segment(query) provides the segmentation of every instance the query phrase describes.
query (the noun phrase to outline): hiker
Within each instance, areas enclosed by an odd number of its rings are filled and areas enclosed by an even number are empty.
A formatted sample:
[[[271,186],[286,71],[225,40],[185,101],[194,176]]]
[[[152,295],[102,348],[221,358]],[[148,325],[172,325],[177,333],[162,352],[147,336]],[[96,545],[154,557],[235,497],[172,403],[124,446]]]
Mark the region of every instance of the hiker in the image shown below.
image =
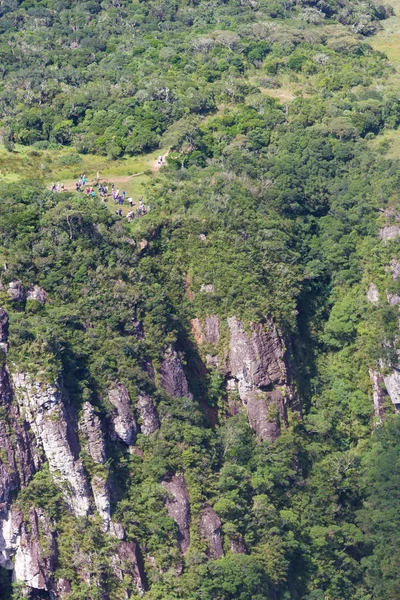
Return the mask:
[[[118,204],[121,205],[123,204],[123,199],[121,195],[119,195],[118,198]]]
[[[92,199],[93,198],[95,197],[95,193],[94,190],[92,190],[91,195]]]
[[[127,216],[128,221],[132,221],[133,217],[133,212],[131,211],[129,211],[126,216]]]
[[[133,206],[133,198],[131,197],[129,198],[128,199],[128,200],[130,208],[134,207]]]
[[[56,187],[55,183],[52,183],[51,191],[54,193],[56,191]]]
[[[123,199],[125,200],[126,195],[126,191],[124,190],[122,191]]]
[[[108,186],[105,186],[104,188],[104,192],[107,198],[108,196]]]
[[[64,183],[61,183],[61,190],[64,191]]]
[[[76,192],[79,192],[80,190],[80,186],[78,181],[76,184]]]

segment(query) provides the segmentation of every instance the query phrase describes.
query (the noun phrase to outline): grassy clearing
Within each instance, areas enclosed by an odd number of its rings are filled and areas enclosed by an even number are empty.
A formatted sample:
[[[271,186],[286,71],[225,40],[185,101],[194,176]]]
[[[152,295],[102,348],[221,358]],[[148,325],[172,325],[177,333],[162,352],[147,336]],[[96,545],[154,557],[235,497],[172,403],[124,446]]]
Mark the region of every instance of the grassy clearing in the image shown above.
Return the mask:
[[[4,146],[0,145],[0,181],[12,183],[22,179],[41,179],[47,187],[54,183],[64,183],[65,189],[70,190],[75,190],[75,184],[81,174],[85,171],[89,185],[97,182],[97,173],[99,172],[101,180],[113,183],[122,190],[126,191],[128,197],[132,196],[136,199],[140,196],[145,196],[145,188],[158,168],[157,159],[160,154],[165,155],[166,150],[158,150],[152,153],[135,157],[124,157],[115,161],[110,161],[107,157],[95,155],[79,155],[73,148],[37,151],[30,147],[17,145],[12,153],[8,152]],[[71,157],[77,159],[73,164],[64,164],[71,161]],[[114,208],[111,202],[109,208]]]

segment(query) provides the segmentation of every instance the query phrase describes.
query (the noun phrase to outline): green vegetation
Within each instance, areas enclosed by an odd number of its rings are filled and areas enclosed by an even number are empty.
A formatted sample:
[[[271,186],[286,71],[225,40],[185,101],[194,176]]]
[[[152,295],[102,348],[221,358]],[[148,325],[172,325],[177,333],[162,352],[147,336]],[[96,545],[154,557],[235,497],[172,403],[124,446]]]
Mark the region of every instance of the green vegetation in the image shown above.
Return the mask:
[[[105,394],[111,382],[125,382],[133,399],[141,392],[153,396],[163,425],[157,435],[137,437],[138,454],[129,454],[117,442],[111,450],[109,473],[114,487],[113,514],[126,528],[128,539],[138,541],[146,558],[149,600],[394,600],[399,596],[399,419],[386,409],[387,422],[375,428],[369,368],[393,356],[398,342],[398,310],[386,302],[386,290],[400,292],[387,267],[399,253],[397,240],[384,244],[377,237],[382,209],[399,207],[400,153],[387,151],[386,140],[399,138],[400,100],[387,81],[394,71],[384,55],[370,47],[371,37],[391,11],[367,2],[330,3],[217,0],[126,1],[10,0],[0,5],[1,67],[0,103],[4,147],[1,151],[0,224],[1,304],[10,314],[10,363],[48,380],[61,379],[77,411],[89,399],[104,420],[111,411]],[[213,368],[198,370],[199,357],[191,337],[190,319],[214,314],[239,317],[247,323],[271,317],[286,339],[303,418],[290,415],[290,426],[275,443],[259,442],[242,413],[228,417],[222,376]],[[97,583],[82,583],[73,558],[77,548],[87,553],[94,582],[101,581],[110,600],[124,597],[109,558],[116,541],[102,532],[97,517],[81,523],[69,514],[48,470],[42,470],[16,498],[23,511],[33,504],[45,510],[59,536],[57,575],[72,581],[68,600],[100,599]],[[141,178],[124,181],[128,194],[145,194],[152,211],[132,224],[113,215],[100,201],[72,192],[74,179],[83,171],[111,180],[145,172]],[[190,496],[193,533],[189,552],[182,561],[176,545],[176,526],[163,505],[162,477],[171,472],[184,472]],[[157,367],[170,344],[185,353],[195,399],[171,398],[156,386],[148,371],[150,361]],[[202,505],[211,504],[222,521],[226,556],[211,562],[195,527]],[[47,303],[11,300],[6,286],[17,279],[27,290],[38,284],[50,295]],[[147,173],[155,158],[169,148],[168,164],[152,177]],[[379,287],[380,301],[370,304],[365,295],[371,280]],[[46,187],[52,179],[66,182],[67,192],[53,195]],[[240,538],[248,550],[246,555],[230,553],[231,543]],[[137,335],[138,321],[144,325],[145,339]],[[213,293],[203,293],[203,285],[212,285]]]

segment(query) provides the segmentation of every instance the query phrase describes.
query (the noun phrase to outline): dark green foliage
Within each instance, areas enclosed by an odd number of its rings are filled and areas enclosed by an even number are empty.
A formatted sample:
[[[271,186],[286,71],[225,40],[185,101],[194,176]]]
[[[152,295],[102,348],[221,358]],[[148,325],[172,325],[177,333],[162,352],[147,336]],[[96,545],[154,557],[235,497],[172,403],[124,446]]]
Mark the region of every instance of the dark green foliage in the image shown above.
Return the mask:
[[[153,396],[162,424],[156,435],[138,435],[137,454],[129,454],[121,443],[109,444],[107,465],[101,467],[113,483],[113,517],[124,525],[129,541],[138,540],[147,559],[148,599],[223,600],[378,600],[398,598],[398,418],[381,427],[369,442],[373,428],[373,410],[368,369],[380,359],[396,358],[398,310],[385,302],[386,292],[400,293],[387,268],[395,250],[377,239],[378,217],[388,205],[396,207],[399,185],[399,164],[372,150],[369,140],[384,129],[400,125],[400,105],[396,97],[374,88],[390,70],[383,57],[343,27],[335,40],[330,34],[337,21],[367,36],[387,12],[369,3],[315,3],[214,1],[140,2],[26,0],[4,3],[0,9],[3,139],[10,153],[15,140],[38,149],[74,145],[79,153],[101,153],[113,159],[169,146],[168,164],[146,190],[151,212],[132,225],[113,216],[97,200],[70,193],[52,194],[36,181],[0,186],[0,256],[2,266],[0,304],[10,312],[10,363],[49,381],[59,378],[78,413],[89,399],[105,423],[111,410],[106,394],[111,382],[125,382],[134,401],[140,391]],[[302,406],[302,417],[289,412],[289,427],[275,443],[259,442],[242,411],[230,415],[223,373],[209,366],[192,338],[189,320],[215,314],[221,318],[220,365],[226,358],[227,334],[224,318],[235,315],[247,323],[271,318],[285,338],[295,392]],[[45,510],[59,536],[57,575],[72,581],[71,600],[98,600],[98,586],[83,583],[73,563],[76,547],[91,555],[89,569],[103,582],[110,600],[124,597],[109,559],[117,542],[103,532],[96,517],[80,524],[64,508],[61,492],[44,468],[16,498],[23,511],[34,505]],[[182,562],[176,543],[177,527],[165,509],[162,479],[173,472],[184,473],[191,501],[191,549]],[[194,399],[172,398],[162,391],[148,369],[151,362],[156,369],[171,343],[183,353]],[[222,521],[226,557],[210,562],[197,528],[203,505],[212,505]],[[312,84],[312,93],[283,105],[265,93],[282,74]],[[27,289],[39,284],[49,295],[48,302],[13,301],[7,293],[8,283],[17,280]],[[365,297],[371,280],[379,282],[382,298],[373,305]],[[78,153],[60,159],[60,167],[80,163]],[[239,539],[249,554],[235,555],[229,549]],[[281,19],[275,38],[266,24],[269,18]],[[91,474],[96,468],[83,452],[84,465]],[[19,53],[18,38],[29,50]]]

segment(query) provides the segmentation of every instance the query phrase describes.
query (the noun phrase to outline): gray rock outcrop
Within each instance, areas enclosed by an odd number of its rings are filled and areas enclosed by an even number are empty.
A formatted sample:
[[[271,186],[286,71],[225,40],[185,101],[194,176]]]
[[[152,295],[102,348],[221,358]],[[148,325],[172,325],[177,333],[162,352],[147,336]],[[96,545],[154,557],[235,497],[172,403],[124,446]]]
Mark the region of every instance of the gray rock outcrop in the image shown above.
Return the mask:
[[[383,380],[387,391],[394,406],[396,412],[400,412],[400,368],[392,366],[391,372],[387,373],[384,370],[383,376]]]
[[[384,240],[393,239],[399,236],[400,234],[400,226],[394,225],[388,225],[380,229],[379,234],[380,239]]]
[[[111,561],[114,571],[118,579],[122,582],[127,575],[132,580],[140,595],[144,594],[146,587],[146,583],[143,560],[138,543],[131,541],[123,541],[118,546],[116,554],[113,555]]]
[[[47,302],[48,294],[44,289],[37,285],[35,285],[32,289],[28,290],[26,296],[27,300],[36,301],[43,304]]]
[[[165,499],[165,506],[170,517],[176,522],[178,529],[178,544],[183,554],[188,550],[190,542],[190,502],[185,480],[183,474],[175,474],[160,483],[168,493]]]
[[[94,407],[88,402],[83,403],[81,418],[79,424],[79,428],[83,435],[83,446],[89,455],[96,464],[102,464],[106,462],[105,442],[100,419],[95,412]]]
[[[374,412],[376,419],[378,424],[382,422],[382,419],[384,415],[384,404],[387,398],[387,394],[385,389],[384,380],[382,374],[378,371],[373,369],[369,369],[370,378],[371,378],[373,398]]]
[[[79,427],[82,439],[82,446],[86,451],[96,465],[103,465],[106,461],[106,457],[105,440],[100,419],[96,414],[94,408],[89,402],[85,402],[83,406]],[[103,530],[108,531],[111,515],[110,493],[107,475],[95,474],[91,479],[91,486],[96,508],[103,522]]]
[[[22,285],[21,281],[16,280],[9,283],[7,293],[9,297],[13,300],[18,302],[22,302],[25,300],[26,296],[25,291]]]
[[[180,397],[187,397],[192,398],[192,394],[190,392],[186,376],[181,362],[177,353],[174,349],[169,348],[161,365],[160,372],[160,379],[161,385],[170,396],[179,398]]]
[[[209,505],[202,510],[200,517],[200,532],[203,538],[207,540],[209,545],[208,554],[212,559],[217,559],[223,556],[223,540],[221,526],[221,522],[218,516]]]
[[[29,511],[28,518],[25,520],[21,512],[11,511],[7,514],[7,519],[2,521],[2,525],[0,529],[0,565],[7,569],[12,570],[14,579],[25,584],[30,589],[52,591],[52,581],[57,553],[56,542],[49,523],[42,510],[32,507]]]
[[[240,399],[247,409],[249,424],[262,440],[274,441],[280,434],[281,424],[285,422],[286,416],[286,400],[291,395],[287,384],[288,376],[284,358],[285,350],[284,345],[275,327],[270,322],[262,323],[250,323],[248,334],[243,323],[234,316],[227,320],[230,333],[229,354],[226,372],[228,389],[237,389]]]
[[[62,485],[65,497],[72,511],[78,516],[85,516],[89,513],[90,503],[89,486],[79,454],[79,444],[72,413],[68,408],[57,385],[52,385],[34,380],[24,372],[11,375],[18,402],[35,436],[37,445],[42,449],[47,460],[54,479]]]
[[[140,427],[143,434],[147,436],[150,435],[160,428],[160,423],[158,415],[152,399],[150,396],[144,394],[140,394],[137,399],[136,407],[140,415],[141,423]]]
[[[377,286],[372,282],[371,282],[368,289],[367,293],[367,297],[370,303],[377,303],[379,300],[379,292]]]
[[[109,390],[109,400],[115,409],[112,414],[112,421],[115,434],[119,439],[129,446],[135,443],[138,429],[137,424],[132,412],[131,401],[127,388],[122,384],[118,384]]]
[[[202,321],[197,318],[191,320],[192,332],[198,345],[211,344],[209,345],[215,346],[218,344],[220,336],[220,321],[218,315],[212,315],[207,317]]]

